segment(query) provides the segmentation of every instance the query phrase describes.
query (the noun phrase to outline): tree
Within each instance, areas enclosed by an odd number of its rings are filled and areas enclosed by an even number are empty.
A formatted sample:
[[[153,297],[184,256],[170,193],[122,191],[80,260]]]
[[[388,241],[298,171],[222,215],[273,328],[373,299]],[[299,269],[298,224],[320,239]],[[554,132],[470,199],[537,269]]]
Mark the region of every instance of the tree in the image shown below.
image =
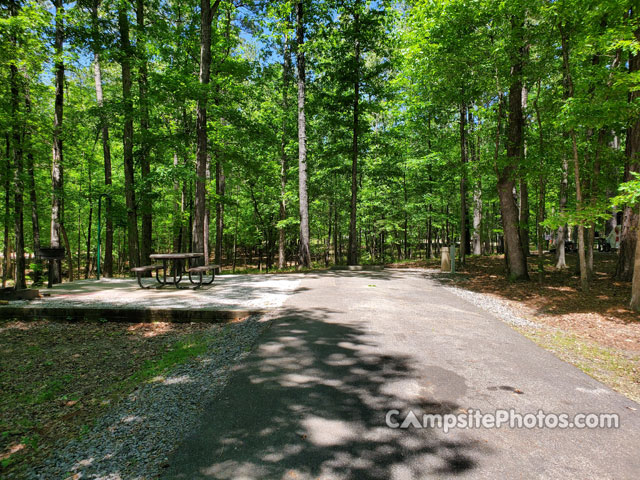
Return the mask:
[[[55,56],[54,70],[55,74],[55,109],[53,127],[53,152],[51,182],[52,186],[51,226],[50,233],[51,248],[60,248],[64,226],[63,221],[64,216],[63,209],[64,182],[63,165],[63,152],[62,133],[64,98],[64,88],[65,74],[63,58],[64,23],[64,10],[62,0],[55,0],[55,38],[54,42]],[[53,264],[53,280],[56,284],[61,281],[61,262],[56,260]],[[71,276],[73,268],[70,262],[69,269]],[[65,245],[69,254],[69,247]]]
[[[504,234],[509,278],[513,280],[528,280],[528,274],[526,257],[523,250],[518,224],[518,212],[513,195],[515,184],[514,177],[520,163],[523,150],[522,80],[522,73],[525,49],[524,42],[524,11],[512,13],[511,20],[511,40],[510,51],[511,71],[510,75],[511,81],[508,104],[509,106],[507,134],[507,162],[498,172],[498,190]]]
[[[298,76],[297,80],[298,92],[298,136],[299,198],[300,224],[299,253],[299,263],[302,268],[310,268],[311,262],[309,228],[309,214],[307,184],[307,141],[305,107],[306,94],[305,47],[304,6],[302,1],[296,2],[296,30],[297,52],[297,72]]]
[[[359,147],[358,143],[359,135],[360,105],[360,63],[361,59],[360,46],[360,11],[359,13],[360,2],[356,0],[353,9],[353,35],[354,39],[353,50],[353,87],[354,91],[353,100],[353,130],[352,153],[351,180],[351,195],[350,214],[349,237],[348,255],[347,264],[354,265],[358,263],[357,213],[358,185],[358,161]]]
[[[210,83],[211,65],[211,38],[213,18],[216,14],[220,4],[220,0],[216,0],[212,6],[209,0],[201,0],[200,47],[200,61],[199,82],[202,88],[198,97],[197,106],[196,137],[197,141],[196,160],[196,183],[194,211],[192,234],[192,251],[204,253],[205,236],[204,232],[206,208],[206,178],[208,151],[207,113],[208,95],[206,89]]]
[[[141,147],[138,154],[140,165],[142,181],[145,187],[141,196],[142,224],[141,233],[142,239],[140,243],[140,261],[145,265],[150,263],[149,255],[152,249],[152,216],[150,175],[149,142],[149,108],[147,96],[148,86],[148,71],[145,35],[145,9],[144,0],[136,0],[137,40],[137,52],[139,65],[138,78],[140,114]]]
[[[105,205],[105,215],[106,219],[105,238],[104,260],[102,273],[106,277],[111,277],[113,274],[113,223],[112,200],[110,192],[112,182],[111,149],[109,135],[109,125],[108,118],[104,110],[104,98],[102,80],[102,73],[100,61],[100,33],[98,23],[98,9],[100,4],[100,0],[93,0],[91,11],[92,29],[92,47],[94,55],[94,78],[97,104],[99,109],[104,170],[104,182],[107,193]]]
[[[636,242],[637,236],[635,231],[640,229],[639,218],[632,208],[626,206],[623,215],[617,268],[615,275],[617,279],[628,281],[635,277],[634,271],[638,256]],[[636,115],[628,127],[625,153],[626,158],[623,181],[628,182],[632,180],[633,173],[640,172],[640,121]],[[640,53],[636,52],[629,55],[628,70],[630,76],[634,76],[640,69]],[[629,94],[629,104],[634,106],[640,99],[640,90],[633,88]],[[640,43],[640,27],[634,30],[635,41]],[[631,18],[638,18],[636,9],[632,9]]]
[[[118,9],[118,21],[120,37],[120,59],[122,74],[122,88],[124,115],[123,140],[123,152],[125,193],[127,212],[127,224],[128,254],[130,269],[140,265],[137,212],[135,193],[134,159],[133,150],[133,103],[131,90],[132,86],[132,78],[130,61],[133,55],[129,37],[129,22],[126,2],[120,1]]]

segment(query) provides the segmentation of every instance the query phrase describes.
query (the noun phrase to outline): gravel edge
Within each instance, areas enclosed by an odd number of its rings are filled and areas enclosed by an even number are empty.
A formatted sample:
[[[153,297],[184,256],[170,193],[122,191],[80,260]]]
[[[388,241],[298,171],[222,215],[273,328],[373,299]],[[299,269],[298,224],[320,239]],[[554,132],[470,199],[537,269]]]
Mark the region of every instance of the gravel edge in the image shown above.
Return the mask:
[[[434,280],[439,281],[444,289],[480,308],[491,313],[499,319],[508,324],[513,326],[539,328],[539,325],[524,318],[516,313],[507,303],[489,295],[468,290],[455,286],[442,283],[439,277],[442,274],[437,270],[427,270],[427,275]]]
[[[52,455],[39,466],[28,472],[27,479],[42,480],[61,479],[140,480],[157,478],[160,474],[168,456],[197,425],[204,407],[222,391],[230,378],[232,367],[249,355],[261,334],[270,326],[274,313],[259,316],[255,315],[242,322],[215,326],[206,332],[210,337],[210,342],[206,353],[184,364],[178,366],[156,381],[141,385],[96,421],[88,433],[71,441]]]

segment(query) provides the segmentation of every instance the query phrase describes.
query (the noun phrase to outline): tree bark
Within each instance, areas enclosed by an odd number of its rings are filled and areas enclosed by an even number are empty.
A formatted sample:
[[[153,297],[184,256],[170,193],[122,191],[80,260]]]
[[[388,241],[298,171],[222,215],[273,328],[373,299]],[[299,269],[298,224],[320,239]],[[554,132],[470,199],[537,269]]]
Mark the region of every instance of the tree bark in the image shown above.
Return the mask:
[[[572,146],[574,169],[574,176],[576,192],[576,209],[579,214],[583,209],[583,199],[580,172],[579,154],[578,154],[576,133],[573,127],[569,131],[572,142]],[[583,222],[581,220],[578,226],[578,249],[580,270],[581,288],[586,293],[589,289],[589,278],[586,260],[585,243],[585,231]],[[560,25],[561,41],[564,71],[568,88],[568,94],[569,98],[573,98],[574,94],[574,90],[569,61],[568,40],[562,22]]]
[[[460,236],[460,246],[459,250],[460,264],[465,265],[465,259],[467,239],[467,225],[466,186],[467,176],[466,171],[468,159],[467,150],[466,120],[467,118],[467,107],[464,101],[460,104],[459,117],[460,147],[460,158],[461,162],[460,179]]]
[[[482,211],[483,207],[482,200],[482,192],[480,176],[478,172],[479,152],[480,148],[479,144],[479,140],[475,133],[473,112],[469,109],[468,112],[468,118],[469,132],[467,136],[468,152],[468,160],[474,164],[474,169],[478,176],[478,180],[475,182],[473,190],[473,216],[472,253],[475,255],[482,255]]]
[[[520,169],[519,176],[519,226],[521,239],[525,256],[528,256],[530,252],[530,246],[529,223],[530,218],[529,203],[529,196],[528,185],[526,175],[526,167]],[[528,101],[528,90],[526,86],[522,86],[523,130],[526,126],[526,115],[525,113]],[[527,148],[526,139],[523,134],[521,165],[525,165],[527,154]]]
[[[619,280],[628,281],[635,278],[634,269],[637,264],[637,249],[636,244],[638,236],[635,231],[639,229],[639,215],[629,207],[625,207],[623,214],[621,229],[620,246],[615,277]],[[640,172],[640,120],[636,115],[636,120],[627,128],[626,159],[624,177],[625,182],[633,179],[632,172]],[[629,74],[634,74],[640,70],[640,53],[630,53],[629,60]],[[628,103],[636,103],[640,95],[640,90],[636,89],[629,93]],[[640,27],[634,31],[635,40],[640,40]]]
[[[85,279],[89,278],[91,267],[91,237],[92,231],[93,211],[92,188],[92,179],[91,162],[89,159],[88,164],[88,186],[89,208],[89,212],[86,242],[86,260],[84,272]],[[80,250],[78,253],[78,277],[80,277]],[[80,237],[80,224],[78,230],[78,237]]]
[[[173,188],[175,197],[180,199],[179,208],[176,201],[173,216],[173,236],[172,245],[173,251],[177,252],[181,251],[182,245],[183,225],[183,220],[185,205],[185,188],[180,189],[180,182],[175,179]],[[174,168],[176,171],[179,164],[178,151],[174,151],[173,164]]]
[[[54,4],[56,9],[54,50],[56,57],[54,68],[55,72],[55,91],[53,137],[52,172],[52,197],[50,243],[53,248],[61,248],[61,227],[63,220],[63,190],[64,186],[63,165],[63,147],[61,135],[62,131],[64,95],[64,82],[65,76],[63,58],[62,60],[63,50],[64,28],[63,22],[64,12],[62,0],[55,0]],[[53,261],[53,283],[59,283],[61,279],[61,261]]]
[[[303,2],[299,0],[296,4],[297,63],[298,77],[297,83],[298,87],[298,152],[299,174],[299,199],[300,221],[299,263],[302,268],[308,268],[311,266],[309,230],[309,219],[307,185],[307,147],[305,105],[306,95],[305,91],[306,87],[306,80],[304,42],[304,17]]]
[[[353,14],[355,39],[354,40],[354,69],[353,67],[354,81],[353,120],[352,157],[351,174],[351,194],[349,235],[348,246],[348,259],[347,263],[350,265],[356,265],[358,261],[357,218],[358,173],[359,138],[360,92],[360,41],[359,37],[360,33],[360,25],[358,8],[360,1],[356,0]]]
[[[102,140],[103,152],[104,174],[104,183],[107,193],[105,199],[105,218],[106,222],[105,231],[105,241],[104,258],[102,272],[103,276],[108,278],[113,276],[113,248],[114,238],[113,215],[111,191],[112,179],[112,169],[109,130],[109,124],[106,116],[103,112],[102,117]],[[99,55],[96,53],[94,69],[95,73],[96,90],[99,108],[103,108],[104,101],[103,97],[101,76],[100,61]],[[98,263],[101,260],[97,259]]]
[[[112,182],[111,151],[110,146],[108,118],[104,111],[104,99],[101,75],[100,54],[100,38],[98,30],[98,9],[100,0],[94,0],[92,11],[93,33],[94,67],[94,78],[97,102],[100,113],[101,132],[103,153],[104,171],[104,182],[106,190],[105,213],[106,222],[105,231],[105,241],[104,258],[102,272],[103,276],[108,278],[113,276],[113,233],[112,202],[110,193]]]
[[[5,161],[3,174],[4,200],[3,237],[3,253],[2,276],[2,287],[4,288],[9,277],[10,255],[10,238],[9,234],[10,215],[11,210],[10,201],[10,184],[11,156],[10,137],[8,133],[5,136],[6,149],[5,150]]]
[[[147,97],[148,83],[148,69],[146,52],[144,0],[136,0],[137,44],[136,43],[139,64],[138,79],[140,114],[140,130],[141,136],[140,149],[138,154],[140,163],[141,179],[144,187],[141,194],[141,208],[142,212],[141,231],[142,238],[140,242],[140,260],[143,265],[147,265],[151,262],[149,256],[152,251],[152,219],[151,186],[149,182],[150,172],[149,145],[149,110]]]
[[[522,74],[524,49],[523,40],[523,20],[512,18],[512,33],[517,45],[516,50],[511,56],[511,83],[509,93],[509,105],[507,149],[507,163],[499,170],[497,183],[505,241],[508,276],[511,280],[528,280],[527,261],[523,250],[518,226],[519,220],[518,210],[513,196],[513,192],[515,184],[514,177],[520,166],[522,151],[523,137],[522,94]]]
[[[567,233],[567,227],[566,223],[559,226],[556,235],[556,269],[563,269],[567,267],[565,249],[565,240]],[[559,192],[559,209],[560,215],[566,211],[566,207],[568,200],[568,161],[565,153],[563,151],[561,180]]]
[[[280,156],[280,201],[279,218],[280,222],[284,222],[287,216],[286,205],[286,190],[287,178],[288,158],[286,150],[288,139],[287,116],[289,108],[289,101],[288,90],[291,79],[291,65],[292,61],[288,35],[284,34],[283,43],[282,97],[282,120],[281,133]],[[281,269],[285,268],[286,260],[286,253],[285,249],[286,243],[286,231],[285,227],[281,225],[278,229],[278,268]]]
[[[13,187],[14,197],[14,231],[16,260],[14,277],[16,290],[26,288],[24,248],[24,225],[23,168],[23,135],[20,118],[20,80],[17,66],[11,62],[10,69],[11,119],[12,143],[11,141],[14,175],[14,183]],[[12,16],[17,16],[19,9],[18,3],[14,0],[10,7]],[[12,31],[11,38],[12,45],[17,48],[17,38]]]
[[[539,139],[539,163],[538,186],[538,205],[536,217],[536,230],[538,270],[540,284],[544,278],[543,235],[544,234],[542,224],[545,219],[545,213],[546,189],[544,173],[544,140],[541,116],[538,102],[541,90],[541,81],[538,79],[538,92],[534,104],[538,129]]]
[[[196,133],[197,137],[196,156],[196,185],[191,244],[193,252],[204,253],[204,235],[206,204],[206,170],[208,149],[207,111],[208,95],[201,92],[198,98],[197,105]],[[220,0],[216,0],[212,6],[209,0],[201,0],[200,61],[199,82],[204,92],[210,83],[211,59],[211,43],[212,21],[220,5]]]
[[[41,247],[40,234],[39,217],[36,186],[35,188],[34,161],[33,155],[30,151],[27,156],[28,165],[27,166],[28,170],[29,192],[31,208],[32,229],[33,249],[34,253],[38,252]],[[42,262],[40,258],[36,256],[35,263],[37,266],[37,270],[34,276],[34,283],[39,285],[42,271]]]
[[[636,249],[635,253],[633,274],[632,281],[632,291],[630,305],[631,308],[636,311],[640,311],[640,228],[636,228]]]
[[[204,263],[208,265],[210,256],[210,222],[211,218],[210,203],[210,199],[207,191],[205,195],[205,203],[204,234],[204,239],[203,243],[204,249]],[[205,179],[206,180],[205,185],[210,185],[211,179],[211,156],[209,153],[207,156],[206,172]],[[218,181],[216,178],[216,191]],[[218,200],[217,205],[222,204]],[[216,217],[216,225],[217,223],[218,217]],[[216,244],[218,237],[216,234]]]
[[[120,3],[118,14],[118,19],[120,34],[122,80],[124,113],[123,142],[123,152],[125,196],[127,211],[127,233],[128,247],[129,269],[140,265],[138,228],[137,223],[137,209],[135,197],[134,159],[133,150],[133,105],[131,93],[132,84],[130,60],[133,56],[129,36],[129,23],[125,4]]]
[[[226,183],[226,179],[224,171],[224,167],[221,161],[217,160],[216,163],[216,193],[218,197],[218,200],[216,204],[216,232],[215,255],[215,260],[217,264],[222,265],[223,244],[224,234],[224,204],[223,200],[225,193]]]

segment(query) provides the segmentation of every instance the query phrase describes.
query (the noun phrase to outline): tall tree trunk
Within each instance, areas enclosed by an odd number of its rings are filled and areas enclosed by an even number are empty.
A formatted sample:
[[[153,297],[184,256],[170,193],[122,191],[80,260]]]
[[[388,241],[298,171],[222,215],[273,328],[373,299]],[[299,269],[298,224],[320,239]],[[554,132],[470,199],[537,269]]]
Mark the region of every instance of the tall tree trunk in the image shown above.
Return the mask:
[[[300,227],[299,258],[299,266],[308,268],[311,266],[309,228],[309,218],[307,184],[307,149],[305,103],[306,97],[306,72],[304,46],[305,41],[303,1],[298,1],[296,5],[297,62],[298,77],[297,81],[298,89],[298,136],[299,190]]]
[[[482,193],[480,180],[478,180],[475,186],[473,194],[474,207],[473,212],[473,255],[482,255],[482,211],[483,207],[482,198]]]
[[[333,204],[333,198],[329,199],[328,212],[328,231],[326,244],[325,255],[325,266],[328,267],[330,262],[331,236],[332,234],[332,211],[334,207]]]
[[[182,241],[183,219],[185,204],[185,196],[184,187],[180,190],[180,182],[176,180],[173,187],[176,198],[180,197],[179,207],[177,203],[173,214],[173,232],[172,249],[176,252],[180,252],[182,247]],[[173,163],[174,169],[178,168],[179,160],[177,149],[174,153]]]
[[[599,132],[593,166],[593,174],[591,178],[591,187],[589,192],[590,198],[590,207],[595,210],[598,200],[600,175],[601,169],[601,156],[602,150],[605,146],[605,140],[607,133],[607,129],[603,128]],[[594,254],[596,221],[592,219],[589,223],[589,228],[586,245],[586,253],[587,273],[590,282],[593,279],[594,265]]]
[[[633,310],[640,311],[640,228],[636,228],[636,249],[635,253],[633,274],[632,281],[632,292],[631,297],[630,306]]]
[[[23,211],[24,207],[23,186],[23,160],[22,123],[20,119],[20,80],[17,67],[13,62],[10,66],[10,91],[11,95],[12,151],[14,174],[13,190],[14,194],[14,231],[16,260],[15,265],[15,290],[26,288],[24,247],[24,219]],[[19,4],[14,0],[10,5],[12,17],[18,16]],[[12,32],[11,41],[14,48],[18,47],[17,38]]]
[[[140,124],[141,142],[139,155],[141,177],[144,187],[141,194],[141,203],[142,217],[140,249],[140,262],[144,265],[148,265],[150,261],[149,256],[152,250],[152,218],[151,187],[149,183],[150,171],[149,146],[149,110],[147,97],[148,83],[148,71],[146,50],[144,0],[136,0],[137,41],[136,45],[139,65],[138,78],[140,113]]]
[[[482,211],[483,207],[482,202],[482,194],[481,181],[478,169],[480,145],[479,144],[479,139],[475,134],[475,125],[473,113],[470,108],[468,111],[468,119],[469,131],[467,144],[468,144],[468,158],[473,164],[478,177],[473,189],[473,220],[472,251],[474,255],[482,255]]]
[[[358,262],[357,218],[358,171],[359,138],[360,92],[360,41],[359,37],[360,33],[359,9],[359,0],[356,0],[353,13],[355,41],[354,42],[354,66],[353,70],[354,78],[353,123],[352,154],[351,177],[351,194],[349,235],[348,246],[348,258],[347,263],[355,266]]]
[[[569,132],[572,140],[572,146],[574,169],[574,176],[576,192],[576,209],[580,214],[583,209],[583,199],[580,172],[580,166],[577,145],[576,130],[572,127]],[[581,285],[581,289],[586,292],[589,290],[589,278],[586,260],[584,223],[580,222],[578,226],[578,248],[580,271]],[[574,88],[570,70],[568,45],[568,40],[563,26],[561,22],[560,27],[562,50],[564,73],[568,87],[568,93],[570,100],[574,95]]]
[[[529,221],[530,221],[529,202],[529,193],[527,180],[524,172],[521,172],[519,180],[519,186],[518,190],[519,200],[519,224],[522,247],[525,256],[529,256],[530,250]]]
[[[636,244],[637,238],[636,230],[640,228],[639,216],[631,207],[626,207],[623,214],[621,230],[620,245],[616,274],[616,279],[627,281],[634,279],[634,263],[637,267],[638,257]],[[640,120],[636,115],[636,120],[627,128],[626,159],[624,177],[625,182],[633,179],[632,173],[640,172]],[[630,53],[629,60],[629,74],[633,75],[640,70],[640,53]],[[636,89],[629,93],[629,104],[635,104],[640,96],[640,90]],[[634,33],[636,40],[640,40],[640,27]]]
[[[74,276],[73,257],[69,240],[67,234],[64,222],[60,223],[60,230],[61,234],[67,254],[67,258],[69,269],[68,276],[69,282],[73,282]]]
[[[529,196],[528,185],[526,177],[526,167],[520,169],[519,176],[519,187],[518,191],[519,195],[519,222],[520,234],[524,253],[527,257],[530,252],[530,246],[529,223],[530,218],[529,205]],[[528,100],[528,90],[526,86],[522,86],[523,130],[527,125],[525,112]],[[521,165],[525,164],[527,153],[526,139],[523,134]]]
[[[33,248],[33,252],[38,252],[41,247],[40,234],[39,217],[35,177],[34,160],[32,152],[29,151],[27,158],[30,203],[31,207],[32,230]],[[35,260],[36,270],[34,277],[34,284],[40,284],[40,275],[42,272],[42,260],[37,256]]]
[[[460,264],[465,265],[465,259],[467,240],[467,213],[466,198],[467,194],[466,187],[467,176],[466,172],[468,159],[467,150],[466,119],[467,121],[467,106],[463,100],[460,105],[459,116],[460,146],[460,158],[461,161],[460,176],[460,246],[459,250]]]
[[[509,93],[509,107],[507,149],[507,163],[499,169],[497,186],[500,202],[509,278],[513,280],[528,280],[527,261],[523,250],[518,225],[519,219],[518,210],[513,195],[514,185],[514,177],[520,166],[522,152],[523,132],[522,99],[522,75],[524,48],[523,41],[524,20],[512,18],[512,35],[519,46],[516,53],[512,54],[511,63],[511,83]]]
[[[89,213],[86,242],[86,260],[84,273],[85,279],[89,278],[91,267],[91,239],[93,215],[92,185],[92,179],[91,162],[89,159],[88,164],[88,186],[89,208]],[[78,253],[78,270],[80,269],[80,250]],[[80,228],[78,228],[78,239],[80,236]],[[78,277],[80,276],[80,272],[78,271]]]
[[[282,109],[283,113],[281,131],[280,158],[280,203],[279,218],[280,222],[284,222],[287,216],[286,207],[286,191],[288,159],[286,149],[288,139],[287,116],[289,108],[289,101],[288,90],[291,79],[291,54],[288,35],[285,34],[283,41],[283,60],[282,83]],[[286,243],[286,228],[281,224],[278,229],[278,269],[285,269],[286,257],[285,247]]]
[[[538,129],[539,139],[539,158],[538,191],[538,205],[536,217],[536,230],[538,270],[540,283],[542,283],[544,276],[543,237],[543,229],[542,224],[545,219],[545,203],[546,189],[544,173],[544,141],[541,116],[538,102],[541,90],[541,80],[538,80],[538,92],[534,104]]]
[[[561,181],[559,191],[559,211],[561,216],[566,211],[566,207],[568,200],[568,162],[565,151],[562,153],[562,166]],[[565,249],[565,241],[567,234],[567,227],[566,223],[559,226],[556,235],[556,269],[563,269],[567,267]]]
[[[339,237],[340,239],[339,225],[338,220],[339,222],[339,205],[336,198],[334,196],[334,209],[333,213],[334,223],[333,241],[334,257],[334,264],[339,265],[341,261],[339,246]],[[336,194],[337,182],[336,176],[334,173],[334,187],[333,191],[334,195]]]
[[[193,252],[204,253],[204,235],[206,204],[206,170],[208,150],[207,109],[208,97],[205,93],[210,81],[211,61],[211,44],[212,22],[220,4],[220,0],[216,0],[212,6],[209,0],[201,0],[200,57],[200,63],[199,80],[202,90],[198,98],[197,107],[196,132],[197,137],[196,156],[196,178],[195,201],[193,217],[191,243]]]
[[[10,237],[9,235],[10,229],[9,225],[11,220],[10,191],[10,185],[11,157],[10,137],[8,133],[5,136],[5,142],[6,146],[5,153],[5,160],[3,172],[4,202],[3,235],[3,253],[2,276],[2,287],[4,288],[9,277],[10,253]]]
[[[101,0],[94,0],[92,11],[93,32],[94,68],[94,78],[96,93],[96,98],[100,113],[101,132],[103,153],[104,171],[104,182],[107,193],[105,205],[105,216],[106,220],[105,235],[104,261],[102,271],[103,276],[108,278],[113,276],[113,226],[112,201],[110,192],[112,183],[111,153],[110,146],[108,118],[104,111],[104,99],[101,75],[100,54],[100,38],[98,30],[98,7]]]
[[[63,190],[64,186],[63,165],[63,148],[61,135],[62,131],[64,95],[64,81],[65,77],[64,64],[62,59],[63,51],[64,27],[64,12],[62,0],[55,0],[56,15],[55,20],[55,32],[54,49],[56,56],[55,67],[55,92],[53,138],[52,171],[52,199],[51,220],[50,239],[51,247],[57,248],[61,247],[61,225],[63,221]],[[56,260],[53,264],[53,282],[58,284],[61,280],[61,262]]]
[[[210,203],[210,199],[207,191],[205,195],[205,206],[204,231],[204,239],[203,243],[204,249],[204,262],[208,265],[210,256],[210,222],[211,218]],[[206,181],[205,185],[210,185],[211,177],[211,156],[209,153],[207,156],[206,173],[205,177]],[[217,205],[222,204],[218,200]],[[217,223],[218,217],[216,217],[216,225]],[[217,236],[216,234],[216,245],[217,243]],[[216,178],[216,185],[218,183]]]
[[[133,106],[131,92],[132,85],[130,59],[132,58],[132,50],[129,37],[129,22],[127,16],[126,5],[120,4],[118,15],[121,45],[121,61],[124,111],[123,148],[125,195],[127,211],[127,239],[128,247],[129,269],[140,265],[136,202],[135,197],[135,190],[133,144]]]
[[[217,264],[222,265],[223,242],[224,236],[224,204],[223,199],[225,194],[226,180],[224,170],[224,166],[220,160],[216,160],[216,193],[218,197],[218,200],[216,204],[216,232],[215,255],[215,260]]]

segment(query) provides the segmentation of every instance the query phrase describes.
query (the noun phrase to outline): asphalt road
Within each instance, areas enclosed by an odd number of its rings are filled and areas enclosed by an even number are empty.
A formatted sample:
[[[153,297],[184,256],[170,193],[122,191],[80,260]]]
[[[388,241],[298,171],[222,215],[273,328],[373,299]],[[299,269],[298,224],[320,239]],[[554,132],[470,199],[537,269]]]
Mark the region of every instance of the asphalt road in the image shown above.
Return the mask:
[[[224,393],[210,404],[197,431],[170,457],[165,479],[367,479],[478,478],[640,478],[640,406],[613,391],[539,347],[491,315],[457,297],[417,272],[388,271],[380,272],[335,272],[305,276],[298,291],[286,301],[279,315],[248,359],[237,367]],[[402,421],[411,410],[421,422],[423,414],[493,413],[498,409],[513,410],[520,415],[543,412],[570,415],[611,413],[619,415],[620,428],[597,429],[455,428],[445,433],[442,428],[389,428],[385,422],[388,410],[401,412],[390,419]]]

